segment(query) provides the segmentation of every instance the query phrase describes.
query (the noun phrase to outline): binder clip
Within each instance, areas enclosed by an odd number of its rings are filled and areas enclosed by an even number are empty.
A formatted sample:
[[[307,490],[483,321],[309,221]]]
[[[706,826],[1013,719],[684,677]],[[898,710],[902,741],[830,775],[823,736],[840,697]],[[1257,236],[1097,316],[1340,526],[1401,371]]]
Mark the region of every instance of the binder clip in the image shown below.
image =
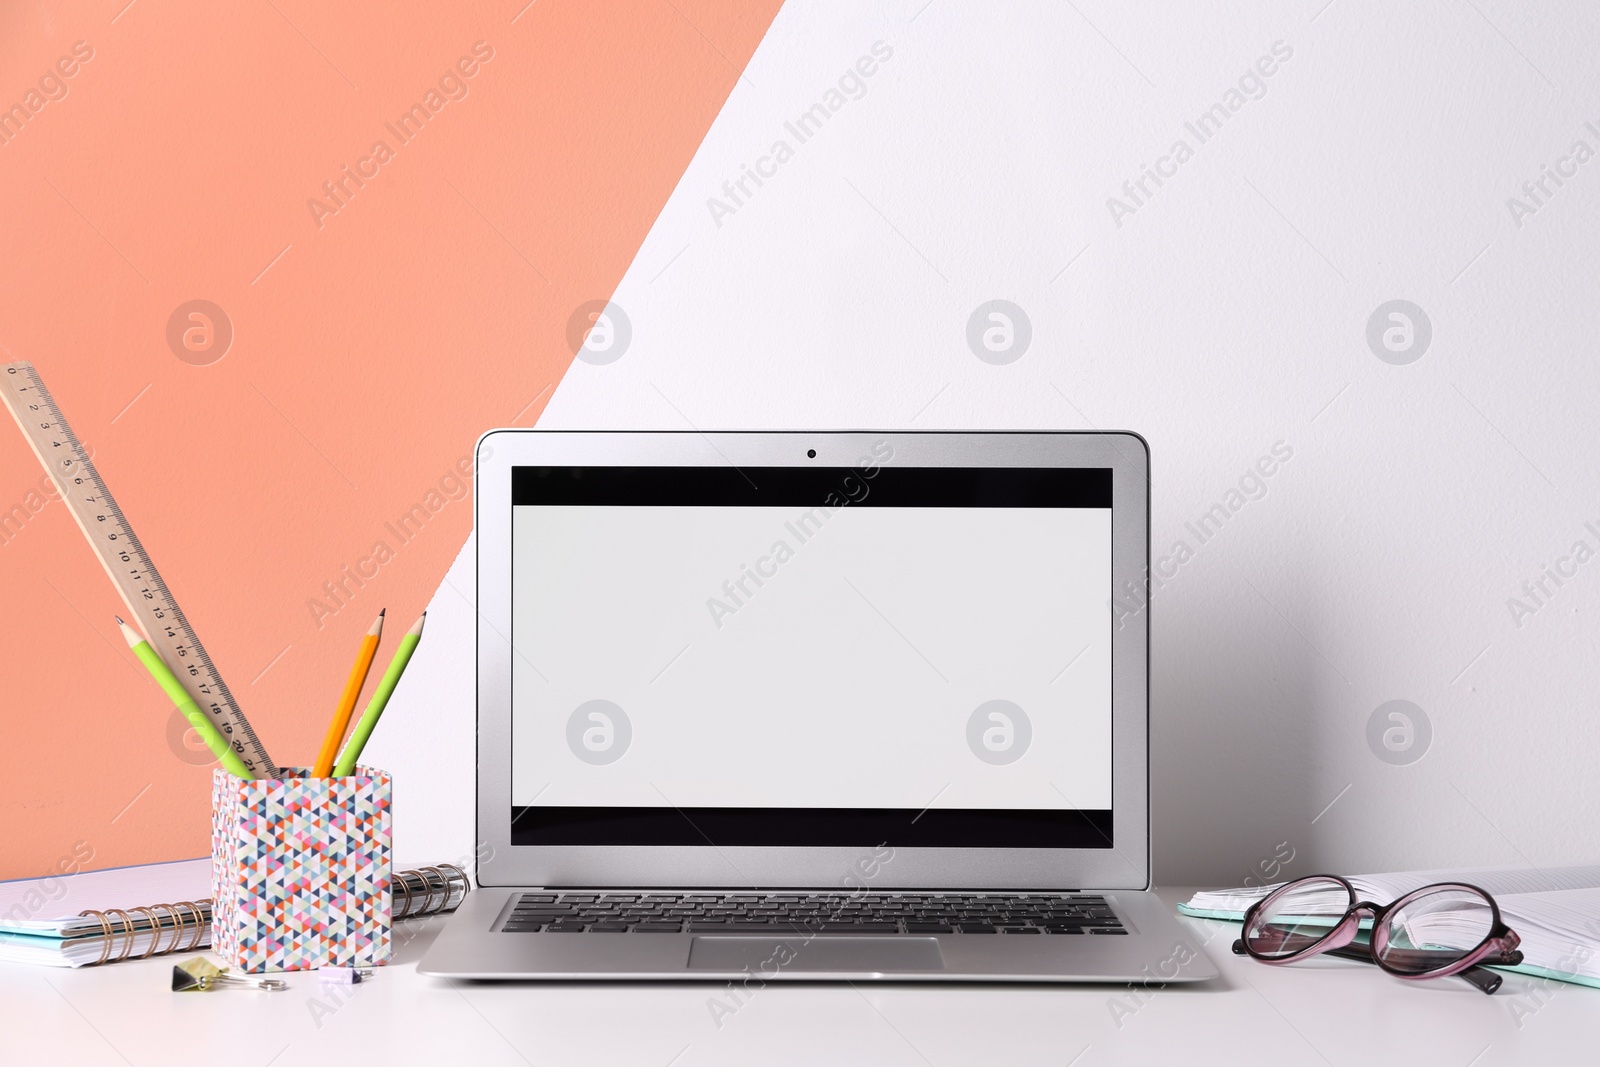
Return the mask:
[[[173,967],[172,988],[173,992],[196,991],[208,991],[225,986],[272,991],[288,990],[288,982],[276,979],[263,979],[247,978],[231,975],[204,957],[196,957]]]

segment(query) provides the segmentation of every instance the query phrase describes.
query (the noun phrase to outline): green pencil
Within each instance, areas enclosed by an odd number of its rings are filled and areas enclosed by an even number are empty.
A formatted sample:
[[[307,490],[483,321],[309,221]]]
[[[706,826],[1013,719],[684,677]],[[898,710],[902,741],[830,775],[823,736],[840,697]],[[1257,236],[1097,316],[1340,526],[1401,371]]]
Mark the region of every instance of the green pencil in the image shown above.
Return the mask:
[[[378,722],[420,639],[426,616],[426,610],[402,638],[398,647],[363,714],[353,731],[333,770],[333,777],[345,777],[352,773],[364,747]]]
[[[183,687],[179,681],[148,642],[120,618],[116,617],[117,623],[127,643],[152,677],[185,717],[229,773],[244,779],[252,779],[256,777]]]

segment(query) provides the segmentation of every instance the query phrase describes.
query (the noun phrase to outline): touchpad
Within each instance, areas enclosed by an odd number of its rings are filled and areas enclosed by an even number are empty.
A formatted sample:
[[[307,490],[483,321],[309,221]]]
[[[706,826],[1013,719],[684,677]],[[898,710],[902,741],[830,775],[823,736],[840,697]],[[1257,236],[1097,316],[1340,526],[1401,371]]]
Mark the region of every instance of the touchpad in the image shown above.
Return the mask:
[[[694,937],[688,963],[688,968],[724,971],[750,971],[759,977],[775,973],[936,971],[945,969],[937,939],[929,937],[818,936],[808,941],[802,937],[718,936]]]

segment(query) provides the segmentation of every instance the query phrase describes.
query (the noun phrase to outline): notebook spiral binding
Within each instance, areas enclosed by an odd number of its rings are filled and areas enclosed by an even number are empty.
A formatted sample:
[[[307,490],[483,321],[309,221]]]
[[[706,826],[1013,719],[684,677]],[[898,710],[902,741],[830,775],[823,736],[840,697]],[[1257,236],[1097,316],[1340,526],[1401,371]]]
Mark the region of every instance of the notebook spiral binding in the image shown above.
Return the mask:
[[[210,943],[211,899],[117,909],[83,910],[80,915],[98,920],[101,927],[101,955],[91,966],[207,947]],[[454,909],[471,889],[471,878],[464,869],[454,864],[445,863],[396,873],[391,886],[392,919],[414,918]],[[152,934],[150,944],[137,955],[132,954],[137,937],[148,929]],[[171,939],[163,944],[170,929]]]
[[[120,961],[130,957],[139,929],[130,911],[142,913],[152,932],[151,943],[137,958],[142,959],[154,955],[192,949],[209,940],[209,899],[196,902],[186,901],[125,909],[85,910],[80,915],[97,919],[102,927],[102,953],[93,965]],[[173,940],[163,949],[160,945],[169,922]],[[166,913],[167,922],[155,915],[158,909]],[[122,949],[118,953],[116,946],[119,936],[122,940]],[[188,945],[180,947],[180,943],[187,935]]]
[[[454,908],[471,888],[470,878],[462,868],[453,864],[446,863],[400,872],[396,875],[391,887],[393,920],[426,915]],[[412,906],[417,893],[427,893],[414,912]],[[435,904],[435,892],[439,898]]]

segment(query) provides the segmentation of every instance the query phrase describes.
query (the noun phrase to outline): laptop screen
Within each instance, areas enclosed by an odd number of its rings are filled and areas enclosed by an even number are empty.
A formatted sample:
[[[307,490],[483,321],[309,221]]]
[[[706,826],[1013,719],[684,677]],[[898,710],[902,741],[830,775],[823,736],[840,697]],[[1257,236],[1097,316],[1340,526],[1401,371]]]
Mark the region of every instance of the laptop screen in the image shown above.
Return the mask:
[[[1099,468],[908,468],[877,454],[850,468],[620,467],[514,467],[512,482],[512,844],[875,845],[1108,848],[1112,846],[1111,521],[1112,471]]]

